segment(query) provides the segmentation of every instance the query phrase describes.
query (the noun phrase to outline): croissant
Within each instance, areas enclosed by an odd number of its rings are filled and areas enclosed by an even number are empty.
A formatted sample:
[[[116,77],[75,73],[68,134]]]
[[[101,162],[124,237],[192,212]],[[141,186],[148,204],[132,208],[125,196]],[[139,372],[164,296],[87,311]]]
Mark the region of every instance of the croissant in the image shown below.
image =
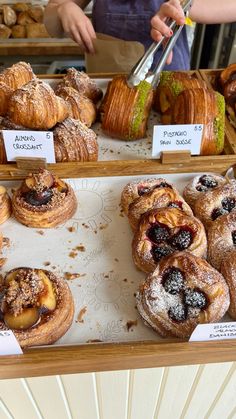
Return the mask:
[[[177,97],[174,103],[173,110],[172,108],[171,122],[175,124],[203,124],[203,129],[200,155],[212,155],[219,154],[223,151],[224,145],[225,106],[224,98],[220,93],[210,90],[200,88],[198,89],[190,89],[182,91]]]
[[[61,123],[56,126],[53,131],[55,156],[57,162],[80,161],[97,161],[98,157],[98,146],[96,134],[90,129],[85,125],[79,121],[71,118],[67,118]]]
[[[12,95],[13,91],[13,89],[7,85],[0,81],[0,116],[4,116],[7,112],[10,96]]]
[[[69,116],[72,118],[77,119],[89,127],[95,122],[96,118],[96,107],[92,101],[88,98],[80,94],[78,91],[71,87],[62,87],[57,89],[56,94],[64,99],[70,106],[70,112]]]
[[[25,62],[19,62],[6,69],[1,73],[0,74],[0,82],[4,83],[5,84],[14,90],[15,90],[21,87],[25,84],[32,80],[35,76],[32,69],[30,65]]]
[[[101,99],[103,95],[102,91],[96,84],[86,73],[77,71],[76,69],[72,67],[67,70],[67,72],[59,86],[73,87],[75,89],[81,94],[87,97],[93,101],[95,103],[96,103]]]
[[[179,93],[186,89],[202,88],[206,88],[206,83],[200,80],[195,77],[193,77],[186,73],[180,72],[166,71],[162,71],[160,78],[160,82],[154,94],[154,99],[153,106],[154,110],[161,113],[161,122],[164,124],[170,124],[171,120],[171,109],[174,103],[175,99]]]
[[[109,136],[126,140],[133,140],[145,137],[146,133],[148,117],[153,98],[153,90],[150,84],[145,81],[141,82],[137,87],[130,88],[127,84],[125,76],[115,76],[108,86],[108,88],[101,107],[102,130]]]
[[[9,101],[8,115],[11,120],[16,124],[22,125],[28,128],[46,130],[51,128],[59,122],[63,121],[69,114],[69,107],[63,99],[57,96],[49,85],[40,80],[35,79],[28,83],[26,85],[14,92]]]

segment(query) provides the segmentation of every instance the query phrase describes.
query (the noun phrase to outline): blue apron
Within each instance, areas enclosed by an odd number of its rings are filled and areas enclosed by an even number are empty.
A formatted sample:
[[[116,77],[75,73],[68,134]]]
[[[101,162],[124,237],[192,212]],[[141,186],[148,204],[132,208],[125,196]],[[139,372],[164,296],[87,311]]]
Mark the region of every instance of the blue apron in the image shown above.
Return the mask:
[[[147,49],[153,41],[150,35],[151,26],[150,21],[163,2],[163,0],[111,0],[94,0],[93,13],[93,24],[96,32],[107,34],[128,41],[138,41],[144,45],[145,49]],[[180,35],[174,48],[174,53],[172,62],[170,65],[166,65],[165,70],[188,70],[190,63],[190,56],[185,26]],[[157,51],[154,62],[158,61],[161,51]]]

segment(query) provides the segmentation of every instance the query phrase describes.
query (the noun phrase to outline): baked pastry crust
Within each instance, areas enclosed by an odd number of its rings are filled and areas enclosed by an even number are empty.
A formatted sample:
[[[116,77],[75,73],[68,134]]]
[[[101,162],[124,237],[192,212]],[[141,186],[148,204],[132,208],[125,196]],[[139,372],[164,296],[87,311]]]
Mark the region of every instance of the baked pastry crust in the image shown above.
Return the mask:
[[[221,272],[225,279],[229,288],[230,298],[230,305],[228,311],[228,312],[230,316],[233,320],[236,320],[236,249],[229,251],[224,257],[222,261],[221,268]]]
[[[222,176],[216,174],[208,173],[203,174],[194,177],[185,187],[183,191],[183,196],[186,201],[190,206],[193,209],[196,201],[199,197],[200,195],[205,193],[216,188],[217,187],[223,185],[226,181],[226,179]]]
[[[201,195],[197,200],[195,204],[194,211],[195,215],[201,220],[207,230],[217,218],[236,210],[236,182],[233,180],[213,190]]]
[[[96,84],[86,73],[77,71],[76,69],[72,67],[67,70],[67,72],[62,81],[55,90],[55,91],[57,95],[57,89],[60,89],[62,85],[63,86],[67,87],[71,87],[78,91],[78,92],[84,96],[88,97],[90,99],[95,103],[96,103],[101,99],[103,95],[102,91]]]
[[[19,62],[6,69],[1,73],[0,74],[0,82],[4,83],[5,84],[12,89],[15,90],[21,87],[30,81],[35,78],[32,68],[29,63],[23,62]]]
[[[199,323],[204,323],[217,322],[223,317],[227,310],[229,305],[229,294],[228,287],[222,275],[212,267],[206,261],[187,252],[177,252],[170,256],[163,259],[156,268],[154,272],[149,275],[140,287],[136,297],[138,310],[143,320],[163,337],[175,337],[188,338]]]
[[[24,126],[28,128],[46,130],[51,128],[56,125],[56,123],[63,121],[69,114],[69,105],[60,97],[56,96],[52,88],[46,83],[40,80],[35,79],[15,91],[10,97],[8,109],[8,116],[15,124]]]
[[[168,182],[163,178],[148,178],[146,179],[141,179],[143,180],[138,179],[134,181],[128,183],[124,188],[121,195],[121,207],[123,212],[128,216],[129,208],[130,204],[132,203],[141,196],[142,196],[152,191],[153,189],[161,187],[167,187],[172,188],[173,186],[172,184]]]
[[[59,124],[57,124],[53,131],[54,142],[55,158],[57,162],[85,161],[97,161],[98,157],[98,146],[97,137],[94,131],[78,120],[75,120],[71,118],[68,118]]]
[[[72,322],[74,313],[74,304],[72,295],[67,283],[59,276],[49,271],[40,269],[24,268],[12,269],[5,277],[3,288],[4,292],[1,302],[1,310],[4,318],[0,322],[0,330],[6,330],[12,328],[17,340],[22,348],[31,346],[52,344],[65,334]],[[23,321],[19,326],[16,322],[18,316],[30,309],[35,316],[28,320],[29,327],[24,327],[28,325]],[[10,312],[10,325],[9,322],[9,317],[5,314]],[[16,328],[11,327],[12,321]],[[46,301],[45,297],[50,299]]]
[[[12,211],[11,200],[5,188],[6,187],[4,187],[0,185],[0,224],[3,224],[11,215]]]
[[[134,231],[137,229],[141,216],[146,212],[155,208],[177,208],[181,210],[188,215],[192,216],[193,214],[192,210],[179,193],[175,188],[171,188],[167,186],[168,187],[162,187],[156,188],[140,197],[130,204],[128,214],[128,218],[131,226]]]
[[[220,270],[221,263],[224,259],[227,253],[235,249],[236,243],[236,212],[234,211],[226,215],[219,217],[211,226],[208,231],[208,259],[212,266],[219,270]]]
[[[70,106],[70,111],[69,116],[74,119],[79,120],[83,123],[89,127],[95,122],[96,118],[96,107],[92,101],[87,97],[82,95],[78,91],[71,87],[62,87],[57,89],[56,94],[64,99]]]
[[[192,89],[184,90],[177,96],[172,109],[172,114],[171,123],[176,124],[203,124],[203,128],[200,155],[216,155],[222,153],[224,146],[225,109],[225,101],[223,96],[218,92],[208,89],[200,88],[198,89]]]
[[[202,257],[206,257],[207,245],[206,234],[203,225],[197,218],[188,215],[176,208],[166,208],[158,209],[158,208],[149,211],[142,216],[138,227],[134,235],[132,246],[132,254],[135,265],[141,270],[148,273],[153,271],[162,258],[178,250],[182,251],[186,250],[196,256]]]
[[[127,84],[126,76],[115,76],[109,84],[100,109],[102,124],[102,130],[109,136],[125,140],[133,140],[146,137],[147,124],[150,110],[153,98],[153,90],[150,84],[143,80],[137,87],[130,88]]]
[[[29,227],[42,228],[51,228],[63,223],[72,217],[76,210],[77,206],[77,202],[75,194],[71,186],[46,170],[41,170],[40,172],[31,174],[25,179],[20,187],[13,192],[12,201],[13,214],[19,222]]]

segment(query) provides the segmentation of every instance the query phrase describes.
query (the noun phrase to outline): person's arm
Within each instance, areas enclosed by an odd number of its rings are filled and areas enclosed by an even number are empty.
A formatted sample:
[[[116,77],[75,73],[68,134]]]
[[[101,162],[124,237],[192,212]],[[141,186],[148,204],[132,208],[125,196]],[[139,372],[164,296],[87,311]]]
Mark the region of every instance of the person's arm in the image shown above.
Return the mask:
[[[59,37],[65,34],[73,39],[84,51],[94,53],[93,40],[96,36],[93,26],[89,18],[84,13],[82,9],[88,5],[91,0],[49,0],[48,4],[45,9],[44,22],[49,33],[53,36]]]
[[[193,0],[193,4],[190,10],[189,16],[194,22],[206,24],[217,24],[231,22],[236,22],[236,0]],[[184,15],[179,0],[170,0],[163,3],[151,21],[151,35],[154,40],[158,41],[162,35],[171,36],[171,34],[165,22],[166,18],[173,18],[179,25],[184,24]]]

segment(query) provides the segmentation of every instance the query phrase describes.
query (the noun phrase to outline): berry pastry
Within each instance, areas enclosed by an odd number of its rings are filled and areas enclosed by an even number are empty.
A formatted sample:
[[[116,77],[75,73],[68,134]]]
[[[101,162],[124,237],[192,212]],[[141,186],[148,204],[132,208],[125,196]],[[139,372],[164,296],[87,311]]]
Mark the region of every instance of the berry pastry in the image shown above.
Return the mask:
[[[230,304],[228,312],[232,319],[236,321],[236,249],[229,251],[225,256],[222,261],[221,268],[221,272],[225,279],[229,288],[230,298]]]
[[[185,338],[189,337],[195,328],[200,323],[218,322],[225,314],[229,306],[229,292],[228,287],[222,275],[204,260],[193,255],[187,252],[177,252],[163,259],[152,273],[146,278],[145,282],[141,285],[137,294],[137,308],[143,320],[163,337],[176,337]]]
[[[202,224],[197,218],[188,215],[176,208],[163,208],[161,209],[153,209],[146,213],[142,216],[138,227],[133,239],[132,248],[134,262],[139,269],[145,272],[152,272],[163,257],[167,256],[177,251],[182,251],[186,250],[192,253],[196,256],[202,257],[206,257],[207,243],[206,236],[204,228]]]
[[[195,215],[202,221],[207,230],[217,218],[236,210],[236,181],[231,181],[213,190],[201,195],[197,200],[195,204],[194,211]]]
[[[232,250],[236,249],[236,213],[234,210],[233,212],[218,218],[211,226],[208,231],[208,257],[209,261],[215,268],[219,270],[221,265],[222,260],[225,258],[226,254]]]
[[[66,282],[61,278],[49,271],[39,269],[23,268],[18,268],[10,271],[4,279],[1,289],[0,312],[0,330],[12,329],[21,347],[50,344],[62,337],[69,328],[73,320],[74,306],[72,295]]]
[[[20,187],[16,190],[13,193],[12,201],[13,213],[16,219],[21,223],[29,227],[44,228],[54,227],[66,221],[72,217],[76,210],[77,206],[77,201],[73,190],[70,185],[63,181],[46,170],[41,170],[37,173],[31,174],[25,179]]]
[[[207,173],[205,174],[196,176],[188,183],[184,189],[183,194],[184,198],[193,210],[196,201],[202,193],[205,193],[214,189],[224,184],[226,181],[224,177],[219,175]]]

